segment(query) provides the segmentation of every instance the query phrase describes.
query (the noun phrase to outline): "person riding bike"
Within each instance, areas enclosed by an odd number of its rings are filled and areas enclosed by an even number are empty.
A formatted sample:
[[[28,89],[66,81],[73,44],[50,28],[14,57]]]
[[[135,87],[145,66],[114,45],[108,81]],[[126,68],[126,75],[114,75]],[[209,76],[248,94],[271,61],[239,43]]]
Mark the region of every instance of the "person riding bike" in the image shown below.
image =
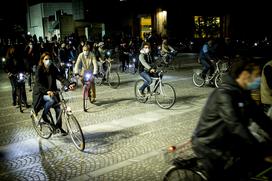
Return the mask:
[[[104,47],[104,42],[99,42],[98,45],[96,52],[95,51],[98,67],[99,73],[103,73],[101,72],[105,73],[107,69],[107,65],[105,59],[106,61],[106,51]],[[103,77],[103,80],[105,80],[105,77]]]
[[[22,57],[19,52],[19,47],[12,45],[9,47],[8,47],[6,55],[6,63],[4,67],[4,71],[8,74],[8,78],[9,78],[12,90],[12,105],[15,106],[17,105],[17,97],[18,83],[16,75],[19,73],[24,72],[26,72],[27,69],[24,64]],[[31,106],[27,103],[27,97],[25,88],[25,84],[23,84],[22,101],[25,105],[27,109],[28,108]]]
[[[144,80],[144,84],[140,87],[138,91],[140,96],[145,96],[144,91],[146,87],[148,90],[148,92],[150,92],[150,88],[149,86],[152,82],[152,78],[150,77],[156,76],[155,62],[154,62],[152,57],[150,53],[150,45],[147,41],[143,43],[143,47],[140,51],[139,60],[140,62],[139,67],[139,71],[140,75]]]
[[[55,91],[58,91],[56,81],[58,80],[69,89],[74,89],[74,84],[71,84],[63,75],[59,70],[59,69],[52,64],[51,55],[49,52],[44,52],[41,56],[39,62],[36,73],[35,82],[33,90],[33,109],[36,115],[43,107],[43,111],[42,115],[43,121],[48,123],[50,122],[48,119],[47,115],[51,107],[55,107],[54,108],[56,115],[56,120],[59,120],[58,121],[55,126],[58,128],[63,136],[67,135],[66,131],[62,129],[62,119],[58,119],[61,113],[61,110],[60,105],[56,104],[60,101],[60,99],[59,95],[55,94]]]
[[[192,136],[192,148],[195,154],[199,159],[200,166],[204,169],[209,181],[224,181],[248,179],[256,170],[256,165],[260,165],[268,155],[272,153],[270,144],[265,144],[258,139],[255,134],[250,128],[250,124],[255,123],[271,137],[272,135],[272,121],[264,113],[261,109],[251,97],[250,90],[254,90],[259,82],[260,68],[253,62],[247,60],[243,60],[234,64],[231,71],[226,76],[223,83],[219,88],[215,88],[208,98]]]
[[[161,54],[163,56],[163,60],[165,64],[169,64],[173,57],[173,53],[175,53],[176,52],[174,48],[168,44],[168,43],[167,39],[165,39],[162,41]]]
[[[90,51],[90,45],[84,45],[83,48],[83,52],[80,53],[75,64],[74,72],[77,76],[78,73],[82,78],[87,70],[88,71],[92,70],[93,72],[92,71],[93,76],[96,76],[98,71],[97,62],[95,55]],[[90,85],[92,90],[91,92],[92,94],[90,98],[90,102],[92,103],[96,102],[96,93],[94,80],[93,77],[90,81]],[[81,70],[79,73],[79,68],[81,65]]]
[[[213,65],[215,60],[214,59],[214,50],[213,45],[214,41],[211,37],[202,47],[200,50],[199,57],[200,63],[201,63],[203,67],[202,76],[202,77],[204,80],[208,72],[209,72],[210,77],[214,72],[214,65]]]

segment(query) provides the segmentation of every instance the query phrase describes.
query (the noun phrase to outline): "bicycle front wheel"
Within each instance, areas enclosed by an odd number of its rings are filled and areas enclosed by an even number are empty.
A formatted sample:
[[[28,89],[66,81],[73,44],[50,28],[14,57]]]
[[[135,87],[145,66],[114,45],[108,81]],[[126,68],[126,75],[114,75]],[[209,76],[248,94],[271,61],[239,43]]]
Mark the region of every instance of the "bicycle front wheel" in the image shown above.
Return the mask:
[[[84,85],[83,88],[83,109],[86,113],[87,111],[87,107],[89,99],[89,90],[87,85]]]
[[[68,131],[75,146],[78,150],[83,151],[85,148],[85,139],[81,128],[75,116],[71,114],[72,115],[68,115],[66,122],[66,125],[68,129]]]
[[[116,89],[120,84],[120,78],[118,72],[114,71],[112,73],[111,71],[108,75],[108,82],[110,87]]]
[[[201,77],[201,73],[199,72],[195,72],[193,75],[193,81],[194,85],[198,87],[202,87],[205,83],[205,80]]]
[[[180,168],[173,166],[168,170],[163,179],[163,181],[205,181],[198,172],[195,171],[190,169]]]
[[[220,73],[218,74],[217,74],[214,80],[215,86],[218,87],[222,84],[222,74]]]
[[[102,84],[103,80],[104,74],[100,73],[99,72],[95,78],[95,84],[99,86]]]
[[[155,99],[158,106],[164,109],[168,109],[172,107],[175,104],[176,100],[176,93],[174,89],[170,84],[166,83],[162,83],[160,87],[158,87],[155,93]]]
[[[47,123],[40,123],[39,119],[31,110],[31,118],[33,126],[35,130],[39,136],[45,139],[49,139],[52,135],[52,130],[51,126]]]

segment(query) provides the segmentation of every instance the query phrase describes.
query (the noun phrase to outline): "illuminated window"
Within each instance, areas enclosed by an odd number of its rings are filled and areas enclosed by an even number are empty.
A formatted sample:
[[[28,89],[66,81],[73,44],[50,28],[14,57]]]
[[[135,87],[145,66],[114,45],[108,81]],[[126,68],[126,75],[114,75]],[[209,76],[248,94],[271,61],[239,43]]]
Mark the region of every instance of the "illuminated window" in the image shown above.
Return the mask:
[[[211,36],[216,37],[220,37],[220,17],[216,17],[212,16],[213,17],[203,16],[194,16],[194,38],[206,38]]]

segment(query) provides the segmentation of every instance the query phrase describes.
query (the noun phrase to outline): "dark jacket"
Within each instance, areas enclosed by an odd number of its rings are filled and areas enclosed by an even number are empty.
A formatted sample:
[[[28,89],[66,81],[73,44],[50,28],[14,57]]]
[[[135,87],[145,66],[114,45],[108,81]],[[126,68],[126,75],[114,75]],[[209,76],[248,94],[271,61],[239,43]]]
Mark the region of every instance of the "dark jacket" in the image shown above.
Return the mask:
[[[144,71],[148,72],[151,70],[149,69],[155,68],[155,63],[150,53],[147,54],[143,53],[143,50],[141,50],[139,56],[139,62],[140,60],[139,67],[139,71],[140,73]]]
[[[257,144],[257,141],[248,128],[252,120],[254,121],[264,130],[270,135],[272,135],[272,122],[262,111],[251,98],[250,92],[242,89],[231,77],[227,76],[225,81],[221,86],[213,91],[209,97],[203,109],[198,123],[192,137],[193,149],[203,155],[209,155],[221,159],[229,156],[227,155],[238,156],[245,151],[250,151],[247,149]]]
[[[58,80],[64,85],[68,87],[70,83],[70,82],[63,77],[63,76],[55,66],[51,65],[48,72],[46,72],[44,67],[39,65],[37,69],[36,74],[35,84],[33,90],[33,106],[34,110],[36,113],[40,111],[40,110],[44,104],[43,97],[43,95],[47,95],[47,91],[56,91],[57,89],[56,79],[57,80]]]

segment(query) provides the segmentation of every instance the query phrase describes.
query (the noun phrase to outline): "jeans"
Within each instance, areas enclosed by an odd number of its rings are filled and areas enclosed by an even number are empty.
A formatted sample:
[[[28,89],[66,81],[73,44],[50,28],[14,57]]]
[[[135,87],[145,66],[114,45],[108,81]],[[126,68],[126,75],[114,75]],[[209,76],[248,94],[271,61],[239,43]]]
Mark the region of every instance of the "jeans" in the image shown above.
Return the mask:
[[[212,75],[214,72],[214,67],[212,63],[213,62],[208,61],[204,59],[200,59],[201,64],[203,65],[203,69],[202,74],[206,76],[206,75],[210,69],[210,73],[208,74]]]
[[[54,104],[58,103],[58,102],[55,96],[51,97],[48,95],[44,95],[43,98],[44,102],[45,100],[44,108],[42,116],[43,116],[44,121],[48,121],[49,122],[48,118],[47,120],[47,115],[50,109]],[[56,105],[55,107],[54,105],[54,111],[55,109],[57,124],[56,122],[56,127],[61,128],[62,126],[62,120],[60,116],[61,110],[60,105]]]
[[[150,89],[149,85],[152,84],[152,79],[150,75],[150,74],[145,71],[144,71],[140,73],[140,75],[144,80],[144,84],[138,89],[142,92],[144,92],[145,88],[147,87],[149,88],[147,88],[149,92],[150,90]]]

